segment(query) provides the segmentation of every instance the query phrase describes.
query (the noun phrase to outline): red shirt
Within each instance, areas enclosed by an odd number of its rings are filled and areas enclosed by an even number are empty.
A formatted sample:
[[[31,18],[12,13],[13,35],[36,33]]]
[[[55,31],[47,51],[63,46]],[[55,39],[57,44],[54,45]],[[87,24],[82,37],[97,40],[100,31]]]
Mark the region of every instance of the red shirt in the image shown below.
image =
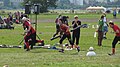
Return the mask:
[[[63,24],[59,27],[61,28],[61,32],[62,30],[65,34],[70,35],[69,27],[67,25]],[[67,32],[67,30],[68,30],[68,31]]]
[[[23,23],[23,27],[27,28],[28,31],[30,25],[30,29],[29,33],[35,33],[36,32],[32,26],[31,26],[30,22],[26,21]]]
[[[119,33],[116,33],[116,36],[120,36],[120,29],[116,24],[115,26],[114,24],[113,29],[115,33],[118,29]]]

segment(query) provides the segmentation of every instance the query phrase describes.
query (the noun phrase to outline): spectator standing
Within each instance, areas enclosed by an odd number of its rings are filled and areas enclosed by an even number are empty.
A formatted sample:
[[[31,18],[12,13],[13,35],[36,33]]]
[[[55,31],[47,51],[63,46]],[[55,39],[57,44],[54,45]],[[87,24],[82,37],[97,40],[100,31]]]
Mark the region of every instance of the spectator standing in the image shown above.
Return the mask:
[[[79,28],[75,30],[74,30],[72,34],[72,37],[73,43],[75,47],[76,48],[80,46],[78,46],[79,44],[80,32],[80,28]],[[81,22],[78,18],[78,15],[75,15],[74,17],[74,21],[72,23],[73,29],[79,26],[80,24],[81,26]],[[75,42],[76,40],[76,44]]]
[[[99,26],[97,31],[98,33],[98,46],[102,46],[103,35],[104,27],[104,21],[103,23],[104,16],[102,15],[99,21],[99,25],[98,23]]]

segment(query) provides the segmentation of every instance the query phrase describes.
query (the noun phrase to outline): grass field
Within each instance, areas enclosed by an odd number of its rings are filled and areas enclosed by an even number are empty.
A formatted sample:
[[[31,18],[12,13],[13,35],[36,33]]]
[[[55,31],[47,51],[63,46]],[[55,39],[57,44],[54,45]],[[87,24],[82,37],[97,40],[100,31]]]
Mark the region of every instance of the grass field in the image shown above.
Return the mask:
[[[109,39],[103,40],[103,46],[101,47],[97,46],[97,38],[94,38],[93,35],[96,30],[92,28],[92,25],[96,25],[97,20],[96,22],[91,23],[87,22],[83,22],[81,23],[86,23],[90,25],[90,28],[81,28],[81,35],[80,42],[79,47],[80,45],[81,50],[79,53],[75,50],[69,51],[65,51],[65,53],[60,53],[56,50],[46,49],[41,48],[39,49],[34,49],[28,52],[27,52],[22,48],[0,48],[0,67],[1,67],[6,64],[10,66],[8,67],[120,67],[120,48],[119,50],[120,45],[118,44],[116,47],[116,55],[112,56],[109,56],[106,54],[111,52],[111,44],[114,37],[114,34],[110,32],[113,30],[109,28],[109,33],[108,31],[107,38]],[[13,45],[18,45],[23,38],[23,36],[21,35],[24,31],[21,25],[14,24],[15,28],[14,30],[1,29],[0,32],[0,44]],[[37,32],[39,37],[40,35],[40,38],[45,40],[45,44],[50,44],[51,46],[59,42],[59,39],[53,40],[55,41],[50,41],[50,39],[54,33],[55,31],[55,24],[51,22],[47,23],[49,22],[44,23],[40,22],[39,24],[38,22],[38,27]],[[86,52],[87,54],[88,48],[91,46],[93,46],[97,55],[93,57],[86,57]],[[100,14],[93,14],[89,15],[79,15],[83,18],[99,18],[100,16]],[[44,19],[55,19],[57,15],[40,15],[39,18]],[[112,18],[111,14],[109,15],[107,15],[109,19]],[[68,16],[70,16],[70,19],[75,15],[73,14]],[[118,22],[114,22],[117,24],[120,26],[120,23]],[[69,41],[65,40],[64,43],[66,43]],[[38,34],[41,32],[43,34]],[[23,47],[23,42],[22,45]],[[33,18],[34,20],[34,17]]]

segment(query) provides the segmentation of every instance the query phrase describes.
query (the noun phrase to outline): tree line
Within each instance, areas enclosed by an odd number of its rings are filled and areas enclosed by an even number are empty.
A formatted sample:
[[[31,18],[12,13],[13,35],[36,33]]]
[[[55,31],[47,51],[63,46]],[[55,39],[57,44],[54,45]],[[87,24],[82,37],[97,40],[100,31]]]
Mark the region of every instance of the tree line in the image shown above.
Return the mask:
[[[23,0],[25,1],[18,6],[14,6],[10,1],[11,0],[0,0],[1,1],[3,1],[5,5],[0,4],[0,9],[4,8],[4,9],[8,8],[9,10],[10,8],[15,9],[24,8],[25,6],[25,4],[27,4],[31,5],[31,7],[35,4],[39,4],[40,6],[40,11],[41,13],[49,11],[47,10],[50,9],[57,9],[55,8],[60,9],[82,9],[83,7],[83,9],[88,7],[89,6],[97,6],[112,7],[120,7],[119,3],[120,5],[120,0],[119,0],[115,2],[111,2],[108,0],[108,2],[106,3],[102,3],[95,1],[91,0],[94,1],[88,4],[85,3],[85,1],[83,6],[74,4],[72,3],[68,0]]]
[[[47,9],[51,7],[56,8],[57,7],[56,2],[59,0],[24,0],[24,5],[27,4],[31,5],[32,6],[35,4],[39,4],[40,6],[40,11],[41,13],[46,12],[49,10]]]

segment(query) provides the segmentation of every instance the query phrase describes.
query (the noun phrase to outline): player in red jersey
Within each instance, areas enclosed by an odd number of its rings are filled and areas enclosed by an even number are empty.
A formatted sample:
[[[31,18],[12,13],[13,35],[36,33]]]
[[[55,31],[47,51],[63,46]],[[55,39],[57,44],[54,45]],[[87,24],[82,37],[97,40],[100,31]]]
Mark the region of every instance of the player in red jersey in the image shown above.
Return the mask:
[[[60,24],[60,28],[63,33],[63,34],[59,42],[60,43],[62,48],[59,52],[65,53],[64,52],[64,51],[62,43],[65,38],[67,38],[71,46],[71,48],[73,48],[73,44],[74,45],[71,39],[71,35],[69,30],[69,26],[67,26],[67,25],[62,23],[61,21]],[[78,53],[80,51],[79,47],[78,49]]]
[[[114,55],[115,53],[115,47],[118,41],[120,41],[120,28],[111,21],[110,21],[109,25],[113,30],[115,33],[116,34],[112,43],[112,53],[108,55]]]
[[[30,21],[25,17],[22,18],[23,22],[23,27],[25,31],[25,34],[24,39],[27,50],[25,51],[29,51],[30,50],[29,46],[31,45],[31,49],[33,49],[33,45],[35,45],[35,43],[39,43],[37,42],[42,43],[45,41],[41,40],[36,40],[36,31],[35,30],[31,25]]]

